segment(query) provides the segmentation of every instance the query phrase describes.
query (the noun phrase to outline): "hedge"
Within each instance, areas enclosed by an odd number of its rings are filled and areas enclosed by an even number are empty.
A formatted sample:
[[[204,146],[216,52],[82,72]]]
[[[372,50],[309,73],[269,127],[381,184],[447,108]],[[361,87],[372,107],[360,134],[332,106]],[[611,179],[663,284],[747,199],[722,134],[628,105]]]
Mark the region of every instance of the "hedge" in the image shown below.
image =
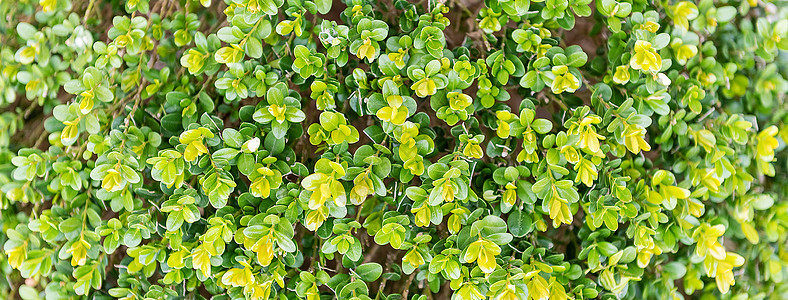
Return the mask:
[[[0,245],[0,297],[10,299],[503,299],[788,299],[788,152],[784,144],[788,139],[788,3],[781,0],[410,0],[42,0],[0,1]]]

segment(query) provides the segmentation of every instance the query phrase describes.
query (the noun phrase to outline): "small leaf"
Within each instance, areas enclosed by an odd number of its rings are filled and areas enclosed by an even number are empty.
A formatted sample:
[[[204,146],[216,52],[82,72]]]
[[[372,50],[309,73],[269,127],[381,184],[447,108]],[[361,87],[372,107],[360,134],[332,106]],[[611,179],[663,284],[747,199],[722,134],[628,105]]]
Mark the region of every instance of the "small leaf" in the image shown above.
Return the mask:
[[[327,14],[331,9],[333,1],[331,0],[315,0],[315,3],[317,7],[318,12],[321,14]]]
[[[362,280],[369,282],[373,282],[377,280],[381,276],[383,269],[380,264],[376,263],[367,263],[358,267],[355,271],[359,276]]]
[[[535,119],[531,125],[531,126],[537,133],[544,134],[548,133],[552,128],[552,122],[546,119]]]

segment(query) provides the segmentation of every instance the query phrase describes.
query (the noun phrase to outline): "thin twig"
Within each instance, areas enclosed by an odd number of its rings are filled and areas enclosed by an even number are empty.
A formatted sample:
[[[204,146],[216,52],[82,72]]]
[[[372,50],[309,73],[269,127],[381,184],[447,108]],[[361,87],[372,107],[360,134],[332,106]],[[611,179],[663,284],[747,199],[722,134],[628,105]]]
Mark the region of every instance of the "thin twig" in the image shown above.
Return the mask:
[[[698,120],[698,122],[700,122],[704,120],[706,118],[712,113],[715,111],[715,107],[711,107],[711,109],[709,110],[701,116]]]
[[[83,26],[86,26],[86,24],[93,6],[94,6],[95,0],[90,0],[90,1],[87,8],[85,12],[85,15],[83,19]]]
[[[403,292],[401,293],[402,297],[402,299],[408,299],[407,297],[409,292],[409,288],[417,272],[414,270],[409,277],[404,286]]]

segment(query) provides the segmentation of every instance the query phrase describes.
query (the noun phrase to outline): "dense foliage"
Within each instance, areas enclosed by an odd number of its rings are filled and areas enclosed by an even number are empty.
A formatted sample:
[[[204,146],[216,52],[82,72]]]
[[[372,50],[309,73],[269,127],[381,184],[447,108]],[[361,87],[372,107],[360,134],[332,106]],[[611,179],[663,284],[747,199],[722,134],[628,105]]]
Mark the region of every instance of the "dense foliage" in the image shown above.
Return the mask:
[[[28,299],[510,299],[583,299],[788,298],[788,151],[783,151],[788,137],[788,4],[782,0],[755,0],[531,0],[213,0],[0,0],[0,225],[0,297]]]

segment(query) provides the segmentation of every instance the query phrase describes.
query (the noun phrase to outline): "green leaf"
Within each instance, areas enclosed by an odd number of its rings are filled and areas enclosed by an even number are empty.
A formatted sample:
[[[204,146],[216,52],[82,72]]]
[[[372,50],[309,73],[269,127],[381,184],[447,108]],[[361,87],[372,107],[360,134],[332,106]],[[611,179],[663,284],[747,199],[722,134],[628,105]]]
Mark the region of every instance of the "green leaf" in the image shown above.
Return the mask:
[[[520,210],[516,209],[510,213],[507,220],[508,224],[509,230],[513,236],[519,238],[523,237],[532,231],[532,220],[530,216],[526,213]]]
[[[531,128],[538,133],[543,134],[545,134],[549,132],[552,128],[552,122],[546,119],[535,119],[531,125]]]
[[[226,145],[233,148],[241,148],[242,144],[244,143],[243,136],[236,130],[232,128],[226,128],[222,133],[222,137]]]
[[[30,24],[25,22],[22,22],[18,23],[16,28],[19,35],[22,39],[27,40],[29,41],[34,39],[35,37],[36,32],[38,32],[36,28]]]
[[[321,14],[327,14],[331,9],[333,1],[331,0],[315,0],[315,4],[317,7],[318,12]]]
[[[43,299],[39,297],[39,293],[34,288],[27,285],[21,285],[19,288],[19,296],[24,300],[34,300]]]
[[[255,161],[254,155],[250,153],[241,153],[241,154],[238,158],[237,165],[240,172],[245,175],[248,176],[254,171]]]
[[[214,160],[222,160],[229,161],[236,157],[237,155],[240,151],[236,149],[230,148],[223,148],[213,153],[212,156]]]
[[[69,218],[64,221],[59,223],[58,227],[59,231],[65,235],[67,239],[71,240],[77,237],[81,230],[82,224],[81,219],[77,218]]]
[[[587,61],[588,57],[586,53],[581,50],[578,52],[576,52],[569,55],[567,59],[566,65],[570,66],[571,67],[582,67]]]
[[[678,279],[683,278],[686,273],[686,267],[681,262],[673,261],[674,262],[667,263],[665,266],[665,272],[669,275],[671,279],[675,280]]]
[[[177,212],[171,212],[168,216],[166,223],[166,226],[169,231],[174,231],[179,229],[183,223],[184,221],[183,213],[179,211],[175,211]]]
[[[656,35],[654,39],[653,40],[652,47],[657,50],[661,49],[668,45],[670,41],[670,35],[666,33],[661,33],[657,35]]]
[[[182,125],[182,119],[180,115],[178,114],[168,114],[161,118],[161,126],[165,129],[171,132],[179,132],[182,128],[181,123]]]
[[[514,3],[516,10],[518,15],[525,15],[528,11],[530,7],[530,0],[515,0]]]
[[[367,263],[363,264],[355,269],[356,274],[358,274],[361,279],[367,282],[373,282],[377,280],[381,276],[383,269],[381,265],[377,263]]]
[[[261,57],[263,48],[260,40],[254,37],[249,37],[246,42],[245,47],[246,45],[246,49],[245,53],[251,57],[257,59]]]
[[[217,36],[220,40],[225,42],[229,44],[235,44],[241,41],[241,36],[244,34],[236,27],[225,27],[218,30]]]
[[[597,249],[604,255],[609,257],[616,253],[618,250],[614,245],[608,242],[601,242],[597,244]]]
[[[537,72],[532,70],[528,71],[522,78],[521,77],[520,84],[522,87],[531,89],[532,88],[536,85],[537,77]]]
[[[284,151],[285,145],[285,140],[283,139],[277,138],[272,134],[270,134],[265,137],[264,144],[266,150],[270,151],[272,155],[276,155]]]
[[[717,7],[717,21],[720,22],[728,22],[732,20],[736,16],[737,12],[736,8],[735,8],[731,6],[725,6],[721,7]]]
[[[376,143],[382,143],[382,142],[386,135],[383,131],[381,127],[379,126],[373,125],[375,126],[370,126],[364,129],[364,133],[373,141]]]
[[[261,0],[260,3],[261,3],[261,7],[264,13],[268,15],[276,15],[278,12],[278,8],[282,6],[284,4],[284,0]]]

